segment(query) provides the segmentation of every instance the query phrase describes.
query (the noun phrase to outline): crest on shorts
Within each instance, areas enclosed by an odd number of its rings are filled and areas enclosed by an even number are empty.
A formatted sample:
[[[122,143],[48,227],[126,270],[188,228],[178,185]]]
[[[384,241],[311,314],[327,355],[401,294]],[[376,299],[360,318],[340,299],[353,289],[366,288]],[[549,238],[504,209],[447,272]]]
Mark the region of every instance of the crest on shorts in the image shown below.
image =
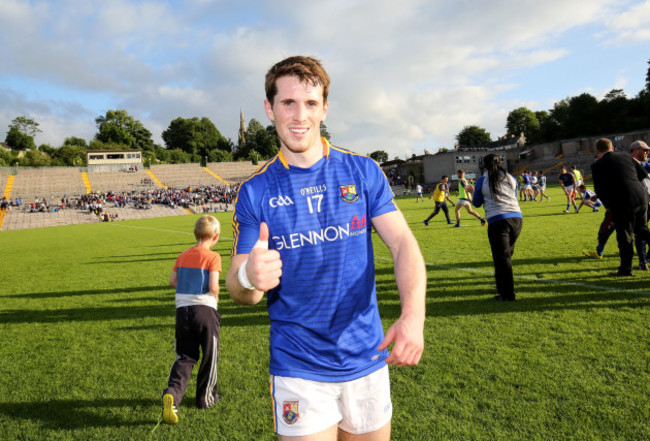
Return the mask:
[[[355,202],[359,199],[359,195],[356,189],[356,185],[342,185],[340,187],[341,195],[341,199],[346,202],[351,203]]]
[[[287,424],[291,425],[297,422],[300,416],[299,411],[299,401],[283,401],[283,411],[282,416],[284,420]]]

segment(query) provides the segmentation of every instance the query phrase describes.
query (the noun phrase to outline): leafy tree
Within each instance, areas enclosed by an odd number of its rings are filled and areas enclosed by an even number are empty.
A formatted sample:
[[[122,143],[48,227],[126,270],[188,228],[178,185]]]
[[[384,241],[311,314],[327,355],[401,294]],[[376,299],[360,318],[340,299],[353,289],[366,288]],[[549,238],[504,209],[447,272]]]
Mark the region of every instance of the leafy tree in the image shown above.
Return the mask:
[[[38,148],[38,150],[46,154],[51,157],[56,153],[56,149],[47,144],[41,144]]]
[[[121,143],[111,142],[105,142],[94,139],[90,141],[88,148],[89,151],[98,150],[123,150],[132,149],[129,146]]]
[[[650,92],[650,59],[647,63],[649,66],[646,75],[646,85],[645,89],[649,94]]]
[[[279,143],[277,137],[273,136],[274,129],[264,128],[260,122],[253,118],[249,121],[247,132],[246,141],[238,150],[235,155],[236,159],[260,160],[270,158],[279,152]],[[251,157],[252,151],[256,152]]]
[[[233,156],[231,152],[223,150],[218,149],[214,149],[216,150],[213,150],[209,153],[208,158],[209,162],[229,162],[233,161]]]
[[[169,163],[188,163],[192,162],[192,155],[178,148],[176,149],[169,150]]]
[[[550,119],[549,124],[549,131],[554,134],[553,139],[558,139],[567,138],[568,136],[567,122],[569,117],[569,98],[554,103],[554,107],[550,110],[549,115]]]
[[[569,137],[584,136],[595,135],[602,131],[598,123],[598,100],[593,96],[587,93],[584,93],[578,96],[570,98],[568,104],[568,115],[566,123],[566,129]]]
[[[549,112],[544,110],[542,111],[536,111],[535,115],[539,123],[539,128],[538,137],[536,141],[532,141],[531,143],[538,142],[549,142],[555,139],[555,135],[554,126],[550,116]]]
[[[381,163],[388,161],[388,153],[382,150],[378,150],[371,153],[370,152],[370,157],[377,162],[381,164]]]
[[[69,166],[82,166],[86,165],[86,156],[87,150],[85,147],[77,145],[64,145],[53,153],[55,154],[51,154],[54,160],[58,160],[62,165]]]
[[[77,146],[85,148],[89,147],[88,146],[85,139],[77,137],[71,136],[73,137],[67,137],[64,141],[63,146]]]
[[[45,153],[40,151],[36,149],[33,149],[26,152],[24,156],[20,159],[18,163],[20,166],[33,167],[41,167],[50,166],[52,162],[50,156]]]
[[[631,105],[622,89],[611,89],[598,104],[597,113],[597,118],[599,133],[608,133],[618,131],[627,131],[633,127],[629,114]]]
[[[535,113],[531,110],[525,107],[519,107],[509,113],[506,124],[507,134],[517,136],[523,132],[526,138],[528,143],[535,143],[539,138],[540,124]]]
[[[330,141],[331,136],[326,126],[322,121],[320,124],[320,126],[321,136],[325,138],[329,141]]]
[[[134,119],[124,110],[108,110],[105,116],[99,116],[95,120],[98,130],[95,139],[104,143],[112,143],[125,145],[129,149],[139,149],[143,151],[154,151],[154,145],[151,132],[146,129],[139,120]]]
[[[14,150],[28,150],[35,149],[36,147],[33,136],[21,132],[19,128],[13,125],[8,132],[5,141],[10,148]]]
[[[159,162],[164,163],[169,162],[169,150],[165,149],[161,146],[160,145],[156,145],[154,149],[154,153],[155,157]]]
[[[5,150],[5,149],[0,148],[0,166],[4,167],[9,166],[10,166],[12,157],[11,156],[10,152]]]
[[[178,117],[170,123],[169,128],[162,132],[162,137],[165,142],[167,149],[171,150],[175,149],[179,149],[203,160],[205,157],[209,156],[210,152],[216,149],[231,149],[227,141],[209,119],[205,117],[200,119],[196,117],[189,119]]]
[[[464,127],[457,135],[456,138],[460,147],[476,147],[483,146],[492,142],[491,137],[489,132],[481,127],[474,125]]]
[[[42,132],[38,127],[39,123],[32,119],[28,118],[24,116],[19,116],[12,120],[12,122],[9,126],[10,129],[15,128],[24,134],[33,137],[37,134]]]

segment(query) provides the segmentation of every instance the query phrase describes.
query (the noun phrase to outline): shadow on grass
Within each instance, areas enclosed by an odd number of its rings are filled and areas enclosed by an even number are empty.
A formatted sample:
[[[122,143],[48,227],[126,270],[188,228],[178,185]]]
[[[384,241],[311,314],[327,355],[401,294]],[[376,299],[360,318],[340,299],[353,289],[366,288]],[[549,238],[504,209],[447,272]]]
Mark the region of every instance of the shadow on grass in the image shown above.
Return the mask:
[[[623,288],[619,291],[605,291],[595,292],[591,290],[576,294],[576,286],[562,286],[553,288],[554,296],[544,295],[537,285],[522,283],[516,284],[517,294],[517,302],[495,302],[496,289],[492,286],[482,286],[471,293],[474,298],[467,299],[464,294],[462,299],[456,299],[452,296],[442,294],[434,287],[429,287],[427,294],[427,317],[447,317],[515,313],[522,313],[553,311],[588,311],[598,309],[641,308],[650,308],[650,295],[641,292],[629,292],[629,288]],[[385,295],[378,293],[383,300],[379,302],[380,316],[386,319],[396,319],[400,316],[401,308],[398,297],[394,291]]]
[[[160,405],[159,400],[143,399],[129,399],[114,399],[82,400],[55,400],[14,403],[6,402],[0,404],[0,413],[12,419],[22,419],[40,422],[46,429],[77,429],[90,428],[135,426],[156,424],[158,419],[154,417],[147,419],[135,419],[130,417],[134,415],[134,410],[141,408],[146,409],[139,414],[151,414],[150,407]],[[121,413],[120,408],[129,408]]]
[[[99,295],[125,293],[132,293],[156,291],[170,289],[169,285],[159,285],[155,286],[148,286],[127,288],[111,289],[96,289],[72,291],[42,292],[38,293],[28,293],[14,294],[3,296],[1,297],[23,298],[40,299],[70,297],[88,295]]]
[[[165,304],[157,305],[101,307],[93,308],[89,307],[79,308],[55,309],[44,310],[22,309],[9,310],[0,312],[0,321],[4,324],[39,323],[90,322],[98,322],[128,320],[141,320],[147,318],[169,318],[173,321],[175,314],[175,305],[173,299]],[[219,307],[222,317],[222,326],[236,326],[269,325],[265,304],[247,307],[239,306],[231,302],[224,301]],[[159,325],[163,328],[167,325]],[[120,289],[115,292],[122,292]]]

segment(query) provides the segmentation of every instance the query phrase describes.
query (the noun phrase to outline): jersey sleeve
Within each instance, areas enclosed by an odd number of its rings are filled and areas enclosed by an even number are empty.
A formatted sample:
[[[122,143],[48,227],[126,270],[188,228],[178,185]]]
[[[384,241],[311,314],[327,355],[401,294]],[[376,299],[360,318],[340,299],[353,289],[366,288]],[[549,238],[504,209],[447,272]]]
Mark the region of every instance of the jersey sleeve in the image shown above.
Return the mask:
[[[257,198],[254,184],[249,181],[243,183],[240,187],[234,209],[233,220],[233,240],[232,255],[243,254],[250,253],[259,237],[259,228],[262,221],[261,216],[260,204],[258,200],[261,193],[257,193]]]
[[[369,205],[371,218],[377,217],[386,213],[398,210],[394,200],[394,195],[387,179],[385,175],[377,163],[373,160],[368,159],[368,188],[370,200]]]

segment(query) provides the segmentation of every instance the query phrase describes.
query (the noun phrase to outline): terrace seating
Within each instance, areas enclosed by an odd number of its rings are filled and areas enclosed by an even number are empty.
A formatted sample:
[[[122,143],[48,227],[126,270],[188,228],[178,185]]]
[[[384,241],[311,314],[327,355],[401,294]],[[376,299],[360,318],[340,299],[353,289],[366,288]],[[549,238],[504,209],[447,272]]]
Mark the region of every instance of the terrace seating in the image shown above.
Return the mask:
[[[0,169],[0,199],[4,193],[7,183],[8,177],[10,173],[4,169]]]
[[[213,162],[207,164],[207,168],[212,171],[226,181],[236,183],[242,182],[258,169],[259,165],[255,165],[250,162]]]
[[[182,188],[195,185],[223,185],[223,183],[206,171],[198,164],[193,163],[188,164],[175,164],[153,165],[149,168],[154,174],[165,186],[169,187]]]
[[[92,186],[93,192],[103,193],[114,192],[123,192],[144,191],[157,187],[143,169],[136,172],[128,172],[112,171],[88,173],[88,177]]]
[[[34,200],[36,198],[53,198],[60,199],[65,195],[70,196],[86,194],[86,189],[81,174],[78,168],[74,167],[44,167],[42,168],[19,168],[15,176],[11,197],[14,198],[18,197],[22,199],[26,202]]]

